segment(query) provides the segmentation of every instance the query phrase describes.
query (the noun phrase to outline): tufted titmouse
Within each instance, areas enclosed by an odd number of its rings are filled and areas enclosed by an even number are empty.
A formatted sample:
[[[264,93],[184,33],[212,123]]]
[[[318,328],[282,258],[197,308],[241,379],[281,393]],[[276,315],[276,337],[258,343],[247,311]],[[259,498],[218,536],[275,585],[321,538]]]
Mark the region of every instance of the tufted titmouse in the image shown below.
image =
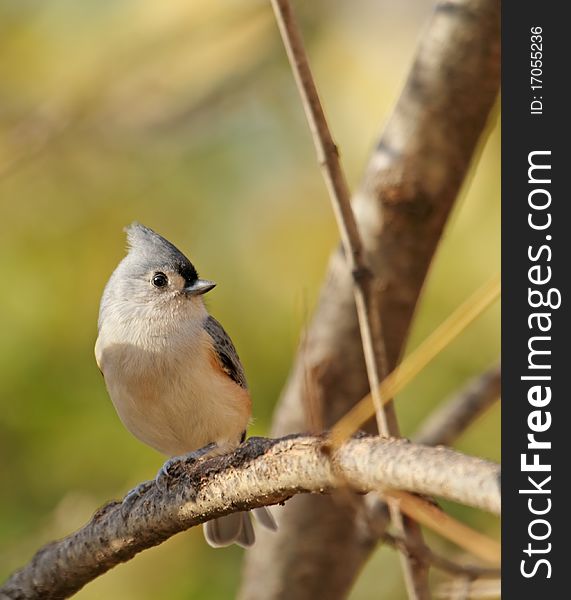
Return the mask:
[[[101,300],[95,355],[113,403],[122,422],[141,441],[170,457],[185,454],[192,457],[228,453],[244,440],[251,413],[251,401],[243,368],[231,340],[219,322],[206,311],[202,296],[216,285],[212,282],[200,279],[194,266],[175,246],[146,226],[135,223],[127,228],[129,250],[108,281]],[[249,546],[256,540],[248,513],[235,513],[206,523],[204,529],[206,540],[214,547],[225,546],[235,542],[242,546]],[[276,529],[275,521],[267,509],[255,509],[259,521],[271,529]],[[158,477],[168,477],[168,460]]]

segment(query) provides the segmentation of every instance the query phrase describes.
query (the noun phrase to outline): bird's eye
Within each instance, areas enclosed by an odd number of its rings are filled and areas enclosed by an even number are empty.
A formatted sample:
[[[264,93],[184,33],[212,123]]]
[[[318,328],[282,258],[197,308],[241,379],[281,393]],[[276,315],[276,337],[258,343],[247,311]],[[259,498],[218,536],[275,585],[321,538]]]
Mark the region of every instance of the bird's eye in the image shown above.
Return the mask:
[[[155,287],[160,288],[164,287],[168,284],[168,280],[167,276],[163,273],[162,272],[158,272],[153,275],[151,282]]]

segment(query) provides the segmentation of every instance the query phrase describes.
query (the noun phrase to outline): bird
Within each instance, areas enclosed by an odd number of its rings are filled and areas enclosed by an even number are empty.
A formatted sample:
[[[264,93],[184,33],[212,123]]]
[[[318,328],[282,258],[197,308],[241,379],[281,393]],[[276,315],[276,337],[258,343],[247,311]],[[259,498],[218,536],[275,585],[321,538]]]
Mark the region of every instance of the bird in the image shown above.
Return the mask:
[[[103,375],[108,393],[122,423],[137,438],[169,458],[157,475],[157,482],[168,478],[168,468],[174,457],[183,456],[195,459],[228,453],[244,441],[251,418],[252,404],[245,373],[234,345],[223,327],[207,310],[203,298],[216,284],[200,277],[191,261],[173,244],[150,228],[135,222],[126,228],[128,252],[113,272],[104,289],[100,304],[95,355],[97,364]],[[251,546],[256,539],[248,512],[227,515],[204,523],[204,534],[209,546],[221,547],[236,543],[243,547]],[[275,530],[277,526],[270,512],[264,507],[253,510],[256,517],[267,528]]]

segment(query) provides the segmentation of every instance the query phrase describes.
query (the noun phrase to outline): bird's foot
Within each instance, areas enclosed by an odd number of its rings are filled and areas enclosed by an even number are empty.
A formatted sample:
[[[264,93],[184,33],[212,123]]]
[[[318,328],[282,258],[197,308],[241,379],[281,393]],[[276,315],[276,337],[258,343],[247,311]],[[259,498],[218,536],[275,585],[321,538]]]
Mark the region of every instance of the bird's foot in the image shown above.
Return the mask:
[[[217,447],[217,443],[210,443],[202,448],[184,455],[173,457],[167,460],[160,469],[155,479],[155,483],[160,491],[164,492],[168,490],[169,485],[173,478],[177,476],[176,469],[180,468],[182,465],[189,466],[193,464],[198,460],[212,453],[213,450]]]
[[[120,510],[123,518],[126,518],[129,513],[133,507],[136,500],[139,498],[152,487],[153,483],[152,481],[145,481],[129,491],[125,496],[122,501]]]

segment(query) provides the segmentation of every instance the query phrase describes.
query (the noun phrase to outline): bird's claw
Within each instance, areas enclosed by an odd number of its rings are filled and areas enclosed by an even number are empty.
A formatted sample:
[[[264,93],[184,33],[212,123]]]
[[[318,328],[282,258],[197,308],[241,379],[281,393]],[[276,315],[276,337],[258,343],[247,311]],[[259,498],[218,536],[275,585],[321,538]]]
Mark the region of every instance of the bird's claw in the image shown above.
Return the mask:
[[[140,484],[134,488],[129,491],[125,496],[122,501],[120,509],[122,517],[125,519],[132,509],[137,499],[141,497],[144,493],[150,489],[152,485],[152,482],[147,481]]]
[[[182,465],[189,466],[193,464],[201,458],[209,454],[216,447],[216,443],[210,443],[202,448],[184,455],[171,458],[164,463],[158,472],[155,479],[155,483],[158,489],[163,493],[167,491],[171,481],[176,475],[170,470]]]
[[[167,491],[172,476],[169,470],[174,465],[179,463],[179,457],[174,457],[166,461],[159,470],[157,474],[155,479],[155,483],[158,489],[163,493]]]

